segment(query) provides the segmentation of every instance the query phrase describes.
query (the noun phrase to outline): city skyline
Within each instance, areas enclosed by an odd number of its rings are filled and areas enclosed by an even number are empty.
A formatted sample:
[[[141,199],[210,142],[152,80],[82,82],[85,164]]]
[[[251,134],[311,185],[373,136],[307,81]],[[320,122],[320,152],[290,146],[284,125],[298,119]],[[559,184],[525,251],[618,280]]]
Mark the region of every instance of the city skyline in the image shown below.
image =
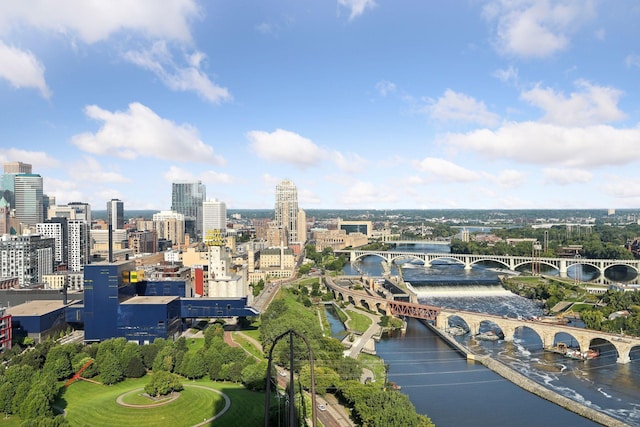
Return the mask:
[[[621,0],[612,7],[598,0],[490,1],[445,4],[413,1],[400,4],[381,0],[338,0],[334,2],[256,2],[252,5],[188,0],[167,0],[160,9],[154,1],[110,2],[100,5],[35,0],[0,4],[0,162],[27,162],[43,180],[43,192],[61,204],[82,201],[99,208],[112,199],[122,200],[127,210],[170,210],[173,181],[202,181],[209,197],[225,201],[228,209],[271,209],[278,181],[291,180],[297,186],[299,206],[304,209],[601,209],[640,208],[640,189],[632,183],[640,178],[635,146],[640,140],[640,103],[637,96],[640,73],[640,48],[635,47],[640,6],[631,0]]]

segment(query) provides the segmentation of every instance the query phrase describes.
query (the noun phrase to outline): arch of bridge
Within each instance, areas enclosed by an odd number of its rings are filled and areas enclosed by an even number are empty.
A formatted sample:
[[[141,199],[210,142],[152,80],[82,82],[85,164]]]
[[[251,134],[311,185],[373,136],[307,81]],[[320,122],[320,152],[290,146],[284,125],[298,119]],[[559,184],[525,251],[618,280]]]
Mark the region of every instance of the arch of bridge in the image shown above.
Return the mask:
[[[617,352],[619,363],[628,363],[630,359],[629,355],[632,348],[640,345],[640,339],[618,339],[613,335],[585,329],[544,324],[533,321],[525,321],[484,314],[464,312],[451,312],[442,310],[437,320],[437,327],[444,330],[448,327],[449,319],[456,316],[466,322],[471,334],[478,334],[481,323],[487,321],[496,324],[502,331],[505,340],[512,340],[516,329],[523,327],[533,330],[540,338],[544,348],[553,345],[556,335],[561,332],[571,335],[577,342],[581,352],[586,352],[594,339],[601,339],[613,345]]]

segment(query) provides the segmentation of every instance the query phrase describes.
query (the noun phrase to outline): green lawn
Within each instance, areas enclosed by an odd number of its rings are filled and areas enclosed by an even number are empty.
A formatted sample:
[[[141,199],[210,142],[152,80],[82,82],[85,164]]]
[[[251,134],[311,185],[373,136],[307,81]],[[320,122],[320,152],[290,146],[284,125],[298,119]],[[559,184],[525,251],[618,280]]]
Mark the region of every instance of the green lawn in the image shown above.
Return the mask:
[[[239,333],[234,331],[232,334],[234,341],[238,344],[246,351],[252,355],[259,360],[264,360],[264,356],[262,352],[251,342],[241,335],[245,332]]]
[[[363,314],[356,312],[352,310],[345,310],[350,318],[347,322],[348,329],[354,332],[359,333],[363,333],[372,325],[372,320],[367,316]]]
[[[204,346],[204,338],[188,338],[187,340],[187,344],[188,350],[190,353],[195,353]]]
[[[104,426],[125,425],[148,426],[191,426],[210,418],[220,411],[225,405],[224,397],[212,391],[188,386],[192,385],[201,385],[216,389],[227,395],[231,400],[231,408],[220,418],[213,421],[217,425],[259,425],[263,423],[264,411],[264,394],[252,392],[237,384],[212,382],[208,380],[184,381],[185,388],[178,399],[165,405],[151,408],[129,408],[118,405],[115,400],[120,395],[143,387],[150,380],[149,376],[139,379],[130,379],[112,386],[100,385],[78,380],[69,387],[56,404],[67,411],[67,419],[72,426]],[[126,401],[134,400],[138,404],[138,399],[128,395]]]
[[[358,356],[358,360],[364,368],[367,368],[373,372],[375,381],[375,384],[382,388],[384,385],[384,380],[386,375],[386,371],[383,359],[377,356],[364,353],[360,353]]]

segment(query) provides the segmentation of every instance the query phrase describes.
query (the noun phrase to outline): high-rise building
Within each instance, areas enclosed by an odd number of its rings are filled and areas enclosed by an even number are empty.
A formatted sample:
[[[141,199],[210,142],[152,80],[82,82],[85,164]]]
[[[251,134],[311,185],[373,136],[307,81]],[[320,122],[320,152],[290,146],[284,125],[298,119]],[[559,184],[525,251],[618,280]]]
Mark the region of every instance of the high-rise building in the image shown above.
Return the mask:
[[[154,229],[157,233],[158,239],[165,239],[170,241],[175,245],[181,245],[185,244],[185,217],[183,214],[173,211],[162,211],[153,215],[153,219]]]
[[[0,235],[6,234],[10,234],[10,207],[8,203],[4,197],[0,195]]]
[[[19,162],[8,162],[3,165],[5,174],[32,174],[32,165],[30,164]]]
[[[68,270],[75,272],[81,271],[85,265],[90,263],[90,251],[91,247],[90,224],[83,220],[70,220],[67,222],[68,230],[68,260],[67,262]]]
[[[185,232],[189,234],[193,240],[199,240],[203,237],[202,220],[203,203],[206,199],[206,188],[201,181],[181,181],[172,183],[172,201],[171,210],[184,215],[185,225]]]
[[[90,263],[90,226],[85,220],[69,220],[63,217],[55,217],[42,223],[35,224],[37,233],[45,237],[53,238],[55,241],[55,254],[54,258],[57,265],[65,265],[67,270],[76,272],[81,271],[85,264]]]
[[[203,233],[203,240],[208,241],[212,237],[212,233],[224,237],[226,233],[227,214],[226,209],[226,204],[216,199],[203,202],[203,227],[202,225]]]
[[[291,242],[299,242],[298,233],[298,206],[297,189],[294,183],[289,180],[282,180],[276,187],[275,214],[275,225],[284,229],[289,241],[284,243],[286,245]]]
[[[58,217],[41,223],[36,223],[36,232],[42,236],[45,237],[54,239],[55,244],[54,259],[56,265],[66,265],[68,260],[68,232],[67,219]]]
[[[43,188],[43,180],[41,176],[37,174],[17,174],[14,178],[15,215],[18,220],[24,224],[33,225],[43,221],[44,217]]]
[[[19,162],[10,162],[4,164],[4,173],[0,179],[0,189],[3,196],[11,207],[15,209],[15,176],[18,174],[32,174],[32,168],[30,164]]]
[[[74,214],[70,219],[82,220],[86,221],[90,226],[92,219],[91,207],[89,203],[79,202],[71,202],[67,204],[67,205]]]
[[[118,199],[111,199],[107,204],[107,224],[110,225],[113,230],[117,230],[124,229],[124,211],[123,202]]]
[[[24,235],[22,236],[3,236],[0,240],[0,277],[5,278],[18,277],[19,287],[24,287],[43,282],[43,275],[53,273],[54,261],[55,243],[53,238],[44,238],[38,235]]]

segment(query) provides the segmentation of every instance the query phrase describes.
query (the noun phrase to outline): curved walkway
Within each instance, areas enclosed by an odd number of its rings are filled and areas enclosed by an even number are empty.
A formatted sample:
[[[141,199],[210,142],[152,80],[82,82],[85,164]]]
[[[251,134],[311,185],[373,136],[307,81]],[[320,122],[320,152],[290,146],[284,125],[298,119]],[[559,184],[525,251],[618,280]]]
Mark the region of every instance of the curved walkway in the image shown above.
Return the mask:
[[[203,389],[211,391],[220,395],[225,399],[225,406],[213,417],[203,420],[203,422],[197,424],[193,427],[207,425],[227,412],[231,405],[231,399],[224,393],[214,388],[200,385],[190,384],[183,384],[184,387],[190,387]],[[119,405],[136,409],[143,409],[156,407],[164,405],[174,401],[179,397],[179,394],[173,398],[156,404],[144,405],[136,405],[124,403],[123,398],[128,394],[144,390],[144,388],[138,388],[122,394],[115,400]]]

